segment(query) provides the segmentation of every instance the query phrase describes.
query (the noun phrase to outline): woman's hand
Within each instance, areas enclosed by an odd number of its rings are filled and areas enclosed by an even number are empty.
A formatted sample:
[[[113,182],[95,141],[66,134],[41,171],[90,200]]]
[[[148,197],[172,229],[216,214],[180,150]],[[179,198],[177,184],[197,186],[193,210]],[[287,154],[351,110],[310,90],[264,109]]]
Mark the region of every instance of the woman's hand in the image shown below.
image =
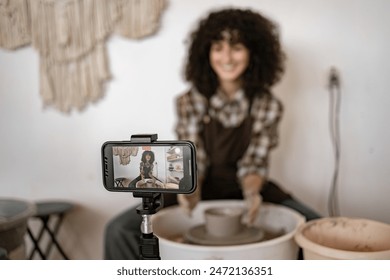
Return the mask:
[[[247,208],[247,213],[245,218],[245,222],[248,226],[252,226],[257,216],[262,202],[262,198],[260,194],[261,189],[263,184],[263,178],[256,174],[249,174],[244,176],[241,182],[242,187],[243,195]]]

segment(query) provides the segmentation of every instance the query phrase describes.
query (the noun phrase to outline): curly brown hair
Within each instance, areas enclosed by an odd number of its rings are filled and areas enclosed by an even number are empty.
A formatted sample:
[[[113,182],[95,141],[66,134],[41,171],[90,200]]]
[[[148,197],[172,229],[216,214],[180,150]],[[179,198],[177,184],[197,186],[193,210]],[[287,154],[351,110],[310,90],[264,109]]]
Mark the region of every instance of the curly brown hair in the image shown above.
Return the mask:
[[[231,43],[243,43],[250,52],[250,62],[248,67],[243,74],[243,88],[248,98],[252,100],[255,95],[260,95],[270,93],[270,89],[275,83],[279,81],[284,71],[284,62],[285,56],[281,48],[279,37],[279,31],[276,24],[259,13],[248,10],[235,9],[231,8],[218,11],[211,12],[206,18],[201,20],[197,29],[191,33],[189,51],[187,63],[185,67],[185,77],[200,93],[209,98],[215,93],[219,85],[218,79],[216,74],[211,67],[209,59],[210,50],[212,43],[223,39],[223,32],[229,32],[232,36]]]

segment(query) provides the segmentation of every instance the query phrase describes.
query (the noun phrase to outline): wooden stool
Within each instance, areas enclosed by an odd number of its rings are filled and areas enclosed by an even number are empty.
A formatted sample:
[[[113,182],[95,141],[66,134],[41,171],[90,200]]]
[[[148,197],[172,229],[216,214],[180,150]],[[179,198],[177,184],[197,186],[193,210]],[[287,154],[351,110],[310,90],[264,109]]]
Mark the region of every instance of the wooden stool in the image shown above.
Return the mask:
[[[35,237],[30,227],[28,227],[28,233],[32,241],[34,246],[30,254],[29,259],[33,259],[35,253],[38,252],[39,256],[44,260],[48,259],[53,245],[57,248],[62,257],[67,260],[69,259],[59,243],[56,237],[64,217],[74,206],[73,204],[68,202],[54,201],[49,201],[45,202],[40,202],[36,203],[37,211],[33,218],[36,218],[40,220],[42,224],[40,229],[37,235]],[[40,242],[45,232],[51,237],[48,244],[44,251],[41,249]],[[50,227],[49,221],[56,216],[58,217],[54,224]]]

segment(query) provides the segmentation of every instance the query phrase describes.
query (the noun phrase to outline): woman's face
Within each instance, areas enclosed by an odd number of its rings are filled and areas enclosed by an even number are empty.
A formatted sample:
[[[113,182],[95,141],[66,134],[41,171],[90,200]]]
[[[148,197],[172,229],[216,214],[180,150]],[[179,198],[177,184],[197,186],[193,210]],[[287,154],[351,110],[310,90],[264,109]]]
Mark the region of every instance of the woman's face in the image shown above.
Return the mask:
[[[212,68],[218,77],[221,83],[228,82],[239,82],[242,75],[247,68],[249,64],[249,60],[250,56],[249,51],[242,43],[230,43],[226,40],[223,40],[212,43],[210,51],[210,63]]]

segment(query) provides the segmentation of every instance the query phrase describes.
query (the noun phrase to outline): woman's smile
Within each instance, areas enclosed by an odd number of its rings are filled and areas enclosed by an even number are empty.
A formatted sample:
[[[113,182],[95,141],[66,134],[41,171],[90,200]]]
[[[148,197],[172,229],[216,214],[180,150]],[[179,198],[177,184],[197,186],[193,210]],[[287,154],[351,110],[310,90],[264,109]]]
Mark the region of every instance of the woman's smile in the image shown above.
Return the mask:
[[[211,66],[218,78],[221,83],[228,82],[239,82],[242,75],[248,67],[249,61],[249,50],[241,43],[236,43],[232,44],[226,40],[222,40],[213,43],[211,47],[210,54],[210,60]]]

